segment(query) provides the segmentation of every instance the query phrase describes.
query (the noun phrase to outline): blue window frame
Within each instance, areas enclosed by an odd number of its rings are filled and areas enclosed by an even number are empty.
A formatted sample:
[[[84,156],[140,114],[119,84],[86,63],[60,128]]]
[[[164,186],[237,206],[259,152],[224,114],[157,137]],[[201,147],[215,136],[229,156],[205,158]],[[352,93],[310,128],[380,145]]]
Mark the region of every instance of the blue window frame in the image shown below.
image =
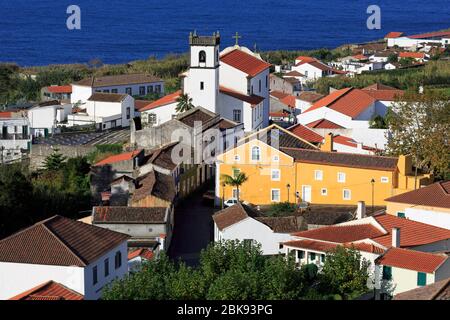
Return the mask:
[[[392,267],[388,266],[383,266],[383,274],[382,276],[383,280],[391,280],[392,278]]]

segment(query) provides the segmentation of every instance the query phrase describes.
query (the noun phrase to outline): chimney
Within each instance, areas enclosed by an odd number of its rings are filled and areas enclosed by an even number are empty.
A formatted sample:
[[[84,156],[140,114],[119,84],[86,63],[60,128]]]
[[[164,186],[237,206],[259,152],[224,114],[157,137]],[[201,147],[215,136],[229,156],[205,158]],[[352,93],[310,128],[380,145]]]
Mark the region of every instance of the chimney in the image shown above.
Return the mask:
[[[359,220],[360,219],[362,219],[366,217],[366,206],[364,201],[358,201],[357,206],[356,218]]]
[[[392,231],[392,247],[400,247],[400,228],[393,228]]]
[[[324,141],[320,148],[321,151],[333,152],[333,133],[330,132],[325,136]]]

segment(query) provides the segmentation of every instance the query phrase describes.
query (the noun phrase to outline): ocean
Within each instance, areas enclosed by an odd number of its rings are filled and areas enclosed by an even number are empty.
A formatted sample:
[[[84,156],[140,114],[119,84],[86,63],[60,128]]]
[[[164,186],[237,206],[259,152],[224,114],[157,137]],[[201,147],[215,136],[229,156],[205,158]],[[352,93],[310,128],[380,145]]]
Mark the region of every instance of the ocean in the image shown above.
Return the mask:
[[[196,29],[198,34],[208,35],[217,30],[221,33],[221,48],[234,44],[233,34],[238,31],[240,44],[258,50],[332,48],[345,44],[381,39],[389,31],[401,31],[411,34],[450,28],[449,0],[435,0],[431,1],[415,0],[404,1],[382,0],[218,0],[133,0],[128,1],[114,0],[0,0],[0,62],[15,62],[22,66],[68,63],[85,63],[93,59],[99,59],[105,63],[122,63],[154,56],[161,57],[171,53],[183,53],[188,51],[188,33]],[[365,26],[369,14],[365,13],[369,5],[378,5],[381,10],[381,30],[370,30]],[[68,5],[78,5],[81,10],[81,30],[69,30],[66,25]]]

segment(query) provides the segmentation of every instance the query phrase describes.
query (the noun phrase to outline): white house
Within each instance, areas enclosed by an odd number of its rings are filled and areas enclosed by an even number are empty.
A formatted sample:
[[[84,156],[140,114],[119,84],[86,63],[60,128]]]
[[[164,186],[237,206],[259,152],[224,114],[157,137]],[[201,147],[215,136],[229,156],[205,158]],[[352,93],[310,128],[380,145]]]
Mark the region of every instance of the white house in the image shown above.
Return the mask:
[[[55,281],[80,294],[87,300],[95,300],[101,297],[102,289],[113,280],[122,278],[128,272],[127,261],[127,235],[58,216],[54,216],[4,239],[0,241],[0,300],[8,299],[49,281]]]
[[[440,31],[436,32],[433,32],[414,35],[407,36],[402,33],[398,32],[392,32],[388,34],[385,38],[387,39],[387,47],[393,47],[397,46],[402,48],[406,48],[413,49],[425,44],[439,44],[445,47],[450,45],[450,31]]]
[[[213,215],[214,225],[214,240],[217,242],[223,240],[230,240],[251,241],[256,242],[261,244],[261,249],[264,255],[272,255],[281,253],[279,245],[280,242],[287,241],[292,238],[290,233],[296,231],[301,230],[302,226],[302,218],[293,216],[289,217],[264,217],[255,210],[244,204],[239,203],[228,208],[222,210]]]
[[[294,252],[298,265],[313,263],[322,266],[326,258],[326,254],[339,246],[352,247],[360,252],[362,257],[371,263],[371,276],[368,282],[368,288],[374,288],[378,298],[412,289],[410,284],[417,281],[417,272],[413,266],[427,264],[435,259],[422,259],[423,253],[428,257],[435,256],[442,262],[442,252],[448,251],[450,243],[450,230],[445,229],[384,213],[377,213],[367,218],[364,202],[359,202],[355,220],[350,221],[326,227],[293,233],[292,235],[295,239],[282,243],[285,254]],[[395,277],[394,281],[387,286],[382,275],[383,268],[379,258],[391,251],[395,253],[399,249],[408,253],[409,259],[404,259],[402,254],[397,260],[401,261],[407,260],[409,264],[405,269],[415,271]],[[448,263],[436,275],[436,271],[441,264],[436,263],[432,272],[434,276],[428,278],[426,284],[439,280],[450,272]]]
[[[291,67],[291,72],[296,71],[302,75],[301,79],[308,81],[314,81],[322,77],[331,76],[337,74],[341,74],[344,72],[339,71],[312,57],[304,56],[300,56],[295,59],[295,64]]]
[[[83,104],[95,93],[105,93],[126,94],[132,96],[144,96],[151,93],[164,94],[164,80],[149,74],[125,74],[123,75],[118,75],[87,78],[72,84],[71,104]]]
[[[68,126],[74,126],[91,125],[95,123],[96,127],[102,129],[108,129],[118,127],[130,127],[130,121],[134,116],[135,112],[134,105],[134,98],[127,94],[103,93],[93,93],[87,100],[82,109],[78,110],[78,112],[68,115]]]
[[[443,182],[439,182],[408,192],[404,193],[385,199],[387,205],[387,209],[390,213],[398,216],[448,229],[450,230],[450,181]]]
[[[260,56],[246,48],[238,46],[229,47],[220,52],[220,33],[215,33],[211,36],[199,36],[195,33],[191,33],[189,37],[190,51],[190,66],[188,70],[181,74],[183,86],[183,90],[158,100],[141,110],[141,116],[149,119],[158,125],[171,119],[176,112],[177,99],[182,94],[187,94],[192,100],[192,105],[202,107],[232,121],[244,124],[244,131],[250,131],[259,129],[269,125],[269,72],[270,64],[262,60]]]
[[[52,133],[58,132],[58,126],[66,123],[68,117],[72,111],[72,104],[66,104],[62,105],[58,104],[42,104],[31,108],[27,112],[27,116],[29,120],[31,130],[31,134],[36,137],[42,136],[46,137]]]
[[[26,117],[18,116],[14,116],[13,113],[3,112],[0,115],[0,125],[2,129],[0,139],[0,163],[21,159],[24,152],[30,151],[31,145],[31,137],[29,123],[28,119]]]

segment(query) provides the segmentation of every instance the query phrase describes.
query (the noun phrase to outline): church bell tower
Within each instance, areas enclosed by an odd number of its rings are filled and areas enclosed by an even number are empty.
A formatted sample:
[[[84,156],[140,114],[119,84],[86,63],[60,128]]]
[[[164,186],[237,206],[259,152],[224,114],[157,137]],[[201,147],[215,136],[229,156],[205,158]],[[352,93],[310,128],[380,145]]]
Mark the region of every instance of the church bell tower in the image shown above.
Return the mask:
[[[220,63],[219,56],[220,37],[219,32],[215,33],[211,36],[199,36],[195,31],[190,33],[189,37],[190,51],[190,67],[188,79],[186,78],[184,90],[192,100],[195,107],[200,106],[213,112],[218,111],[219,81],[219,67]]]

